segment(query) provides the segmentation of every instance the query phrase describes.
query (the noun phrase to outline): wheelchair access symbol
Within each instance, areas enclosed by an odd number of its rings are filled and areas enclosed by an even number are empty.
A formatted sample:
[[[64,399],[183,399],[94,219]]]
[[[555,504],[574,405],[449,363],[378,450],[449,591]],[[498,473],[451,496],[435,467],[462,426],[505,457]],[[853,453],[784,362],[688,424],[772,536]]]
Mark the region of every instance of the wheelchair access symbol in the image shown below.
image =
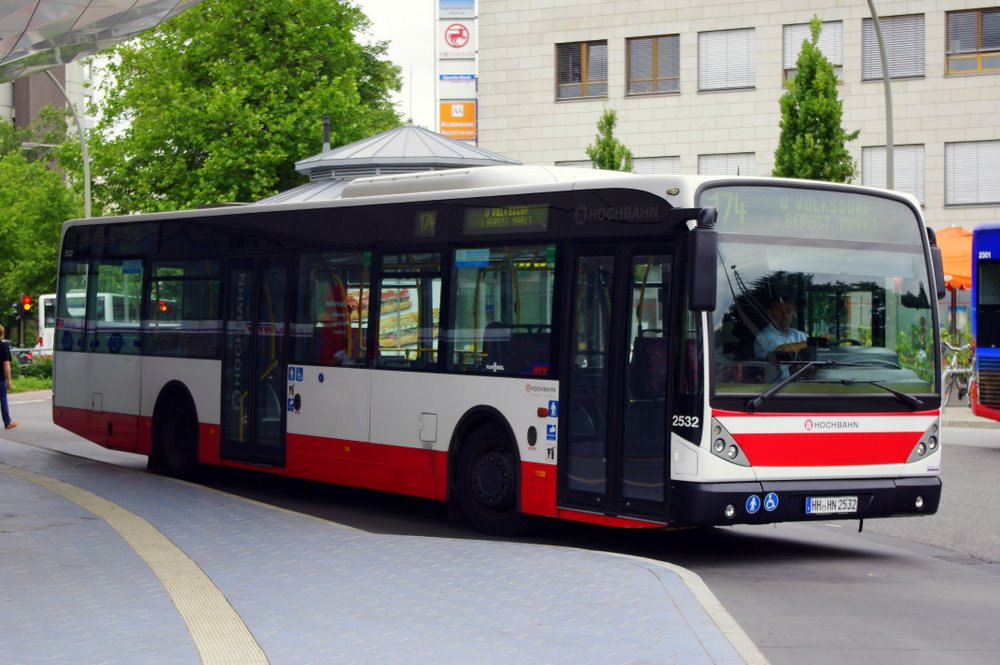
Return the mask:
[[[764,501],[763,505],[765,510],[769,512],[776,510],[779,504],[779,499],[777,493],[771,492],[764,497]]]

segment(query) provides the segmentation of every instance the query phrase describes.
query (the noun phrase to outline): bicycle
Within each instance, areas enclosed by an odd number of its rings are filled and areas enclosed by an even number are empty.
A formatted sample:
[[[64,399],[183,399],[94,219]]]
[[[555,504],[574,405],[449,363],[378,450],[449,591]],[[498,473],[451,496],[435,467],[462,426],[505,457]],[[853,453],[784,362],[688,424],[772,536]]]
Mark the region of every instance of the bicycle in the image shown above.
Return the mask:
[[[959,403],[966,399],[969,388],[969,382],[973,369],[969,367],[959,366],[959,354],[971,348],[971,344],[966,344],[959,347],[954,347],[946,341],[941,343],[945,351],[951,353],[950,361],[942,374],[942,407],[948,406],[953,395],[957,393]]]

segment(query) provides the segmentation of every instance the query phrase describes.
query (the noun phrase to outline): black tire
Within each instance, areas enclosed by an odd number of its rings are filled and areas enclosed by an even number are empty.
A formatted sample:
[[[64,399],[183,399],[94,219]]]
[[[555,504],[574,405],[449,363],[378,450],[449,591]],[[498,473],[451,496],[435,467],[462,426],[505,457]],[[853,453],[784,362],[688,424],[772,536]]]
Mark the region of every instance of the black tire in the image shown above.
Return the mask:
[[[459,455],[456,477],[457,491],[459,503],[466,518],[479,530],[490,535],[511,536],[520,532],[527,526],[527,519],[518,511],[519,472],[517,459],[508,437],[501,428],[494,424],[474,430],[463,445]]]
[[[152,470],[179,477],[191,477],[197,469],[197,455],[199,442],[198,423],[193,407],[188,399],[176,395],[168,398],[157,408],[153,424],[154,429],[153,448],[148,467]]]

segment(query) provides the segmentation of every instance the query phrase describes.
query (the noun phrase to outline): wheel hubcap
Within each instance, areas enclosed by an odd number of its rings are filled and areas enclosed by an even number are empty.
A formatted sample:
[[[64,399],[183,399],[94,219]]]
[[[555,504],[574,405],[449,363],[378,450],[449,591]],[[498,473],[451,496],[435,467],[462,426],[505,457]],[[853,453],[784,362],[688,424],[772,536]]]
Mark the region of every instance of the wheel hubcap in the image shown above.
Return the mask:
[[[512,494],[513,469],[507,455],[496,451],[491,451],[478,459],[474,466],[474,476],[473,485],[477,499],[485,505],[496,508],[508,503]]]

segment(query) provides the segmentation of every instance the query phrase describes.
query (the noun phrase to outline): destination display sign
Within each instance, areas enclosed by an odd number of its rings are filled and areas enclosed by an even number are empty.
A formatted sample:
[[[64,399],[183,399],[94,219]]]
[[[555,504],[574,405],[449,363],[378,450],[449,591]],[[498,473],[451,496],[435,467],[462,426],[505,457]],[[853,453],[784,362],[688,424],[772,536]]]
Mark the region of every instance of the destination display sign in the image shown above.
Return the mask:
[[[811,188],[752,186],[725,186],[711,188],[702,193],[699,205],[717,207],[717,227],[720,232],[773,236],[788,236],[808,238],[831,238],[900,244],[919,243],[917,219],[912,209],[898,200],[855,193]]]
[[[473,208],[466,211],[463,228],[463,233],[467,235],[479,235],[503,233],[540,233],[548,230],[548,205],[532,205],[528,206],[494,207],[486,208]]]

